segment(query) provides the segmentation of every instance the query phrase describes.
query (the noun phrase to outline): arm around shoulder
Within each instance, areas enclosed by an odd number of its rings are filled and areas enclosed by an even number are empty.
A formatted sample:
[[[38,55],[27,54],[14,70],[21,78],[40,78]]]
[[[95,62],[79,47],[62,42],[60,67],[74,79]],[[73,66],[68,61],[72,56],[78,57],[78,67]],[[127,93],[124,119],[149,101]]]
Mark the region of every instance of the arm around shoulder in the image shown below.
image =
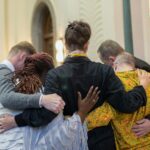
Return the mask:
[[[137,86],[131,90],[127,92],[125,90],[123,86],[123,85],[120,80],[115,74],[113,70],[113,69],[110,68],[108,72],[107,77],[105,81],[105,83],[106,99],[107,99],[109,104],[110,104],[116,109],[121,112],[126,113],[130,113],[134,112],[139,108],[142,106],[146,105],[147,97],[146,99],[146,94],[144,89],[143,86]]]
[[[35,108],[39,108],[39,103],[40,95],[42,94],[35,94],[31,95],[23,94],[15,92],[15,88],[13,83],[11,79],[13,74],[9,69],[5,68],[2,70],[0,70],[0,86],[1,84],[0,89],[0,103],[5,107],[11,109],[20,109],[33,108],[31,107]]]

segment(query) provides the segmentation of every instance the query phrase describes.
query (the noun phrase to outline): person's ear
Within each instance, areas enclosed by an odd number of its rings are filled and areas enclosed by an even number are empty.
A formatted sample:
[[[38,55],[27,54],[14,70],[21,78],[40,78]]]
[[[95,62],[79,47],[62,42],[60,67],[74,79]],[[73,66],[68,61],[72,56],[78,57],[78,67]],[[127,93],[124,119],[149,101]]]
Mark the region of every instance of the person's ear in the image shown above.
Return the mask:
[[[19,56],[19,60],[21,61],[25,61],[25,60],[28,55],[27,53],[23,52],[21,52]]]
[[[116,58],[117,57],[111,56],[109,56],[108,61],[109,59],[109,63],[112,67],[114,63],[114,62]]]
[[[20,60],[24,59],[26,57],[25,53],[20,53]]]

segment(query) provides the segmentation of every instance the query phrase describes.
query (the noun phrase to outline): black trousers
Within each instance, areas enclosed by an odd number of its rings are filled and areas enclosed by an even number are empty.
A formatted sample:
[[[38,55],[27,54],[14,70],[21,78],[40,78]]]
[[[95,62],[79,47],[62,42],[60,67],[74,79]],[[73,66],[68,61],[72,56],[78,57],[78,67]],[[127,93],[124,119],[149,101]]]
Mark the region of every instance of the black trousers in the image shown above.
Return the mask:
[[[111,126],[110,124],[107,126],[105,126],[93,129],[93,130],[88,132],[88,142],[89,150],[116,150],[115,143],[115,141],[113,131]]]

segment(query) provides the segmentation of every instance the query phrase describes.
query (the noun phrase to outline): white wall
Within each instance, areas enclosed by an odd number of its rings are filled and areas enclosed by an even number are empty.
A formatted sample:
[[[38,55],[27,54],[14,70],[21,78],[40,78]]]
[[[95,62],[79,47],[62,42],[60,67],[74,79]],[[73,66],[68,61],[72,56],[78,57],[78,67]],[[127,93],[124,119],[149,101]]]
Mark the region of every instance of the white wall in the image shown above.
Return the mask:
[[[0,52],[3,52],[5,57],[11,46],[20,41],[25,40],[31,41],[31,30],[33,13],[37,4],[42,1],[43,1],[53,7],[53,13],[55,16],[55,39],[62,37],[64,34],[65,29],[69,21],[78,20],[82,20],[86,21],[91,25],[92,31],[92,36],[90,42],[89,50],[88,55],[93,60],[98,60],[96,51],[101,42],[107,39],[112,39],[117,41],[124,46],[123,20],[122,15],[122,1],[118,0],[0,0],[0,17],[3,19],[0,19]],[[139,10],[138,15],[141,15],[142,27],[140,27],[143,37],[139,46],[137,32],[138,34],[138,30],[133,30],[135,31],[134,36],[135,40],[134,41],[135,55],[140,56],[145,59],[149,61],[150,59],[150,52],[148,51],[150,46],[150,29],[149,31],[150,23],[150,18],[147,14],[148,9],[149,9],[147,4],[148,0],[143,0],[145,1],[139,2],[142,4],[137,6]],[[136,26],[138,24],[134,23],[138,20],[133,21],[133,26]],[[138,9],[133,8],[134,11],[138,11]],[[144,47],[141,52],[140,47]],[[1,54],[0,61],[3,57]],[[133,0],[134,2],[138,0]]]
[[[149,4],[149,0],[139,1],[141,0],[132,0],[131,3],[131,7],[132,25],[133,36],[134,52],[135,56],[136,56],[144,60],[145,60],[150,63],[150,19],[149,10],[150,12]]]
[[[143,49],[144,53],[144,57],[145,55],[144,59],[148,62],[150,63],[150,17],[149,13],[150,11],[149,4],[149,0],[144,0],[146,1],[142,1],[142,19],[143,27],[144,43],[144,51]]]
[[[0,22],[0,59],[4,58],[6,49],[6,35],[5,37],[6,34],[5,30],[6,28],[5,23],[6,19],[5,21],[5,14],[6,16],[5,11],[5,5],[4,0],[0,0],[0,19],[1,17]]]
[[[99,61],[99,60],[97,56],[97,50],[102,41],[109,39],[117,40],[120,44],[124,45],[123,31],[122,10],[122,3],[118,0],[111,0],[108,4],[108,0],[66,0],[65,3],[61,0],[55,0],[56,13],[57,25],[57,36],[63,37],[64,31],[68,23],[68,22],[72,21],[76,19],[85,21],[89,23],[91,27],[92,31],[92,36],[90,42],[89,48],[88,55],[92,60]]]

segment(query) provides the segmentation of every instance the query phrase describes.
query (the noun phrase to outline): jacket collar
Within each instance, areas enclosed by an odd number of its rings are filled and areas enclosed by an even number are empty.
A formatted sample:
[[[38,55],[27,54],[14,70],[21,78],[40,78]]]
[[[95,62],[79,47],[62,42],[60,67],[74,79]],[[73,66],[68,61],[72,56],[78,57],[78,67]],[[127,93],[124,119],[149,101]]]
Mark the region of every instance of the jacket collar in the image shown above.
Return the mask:
[[[2,64],[6,65],[13,73],[15,70],[15,69],[13,65],[10,61],[6,59],[7,60],[5,60],[0,64]]]
[[[80,63],[87,62],[91,62],[91,61],[88,57],[84,56],[73,57],[67,56],[65,60],[64,59],[64,64],[69,63]]]

